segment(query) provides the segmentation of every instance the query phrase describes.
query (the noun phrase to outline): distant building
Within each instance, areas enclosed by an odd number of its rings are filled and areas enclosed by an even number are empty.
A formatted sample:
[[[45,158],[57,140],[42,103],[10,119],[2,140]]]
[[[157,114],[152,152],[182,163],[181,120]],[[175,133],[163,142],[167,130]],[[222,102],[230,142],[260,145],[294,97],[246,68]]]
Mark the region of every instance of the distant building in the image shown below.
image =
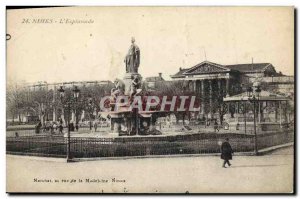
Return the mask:
[[[264,90],[268,90],[273,92],[274,93],[281,93],[287,95],[285,96],[290,96],[294,97],[294,76],[284,76],[284,75],[282,76],[263,77],[261,78],[249,78],[249,82],[252,83],[258,80],[259,81],[262,83],[262,87]]]
[[[156,88],[158,82],[165,81],[162,76],[162,72],[161,74],[160,72],[158,76],[149,77],[145,78],[145,81],[147,88],[153,89]]]
[[[269,63],[254,63],[252,64],[241,64],[229,65],[225,65],[225,67],[231,69],[231,70],[235,70],[240,72],[240,74],[245,75],[249,77],[266,77],[277,76],[281,76],[281,74],[277,73],[273,65]]]
[[[29,90],[33,91],[41,89],[45,89],[48,90],[52,89],[56,89],[60,86],[69,87],[77,86],[81,87],[85,86],[102,85],[107,85],[112,84],[112,82],[107,80],[102,80],[104,81],[80,81],[62,82],[51,83],[43,82],[38,82],[30,84],[27,84],[26,87],[30,89]]]
[[[210,115],[215,112],[214,108],[214,104],[218,103],[217,99],[238,94],[245,90],[250,85],[255,81],[259,81],[264,84],[266,89],[284,93],[289,92],[293,92],[294,88],[294,78],[286,76],[276,71],[274,66],[270,63],[234,64],[236,65],[223,65],[207,61],[204,61],[190,68],[182,69],[181,67],[178,72],[170,77],[175,81],[187,81],[188,88],[196,92],[203,103],[201,103],[201,114],[208,114]]]

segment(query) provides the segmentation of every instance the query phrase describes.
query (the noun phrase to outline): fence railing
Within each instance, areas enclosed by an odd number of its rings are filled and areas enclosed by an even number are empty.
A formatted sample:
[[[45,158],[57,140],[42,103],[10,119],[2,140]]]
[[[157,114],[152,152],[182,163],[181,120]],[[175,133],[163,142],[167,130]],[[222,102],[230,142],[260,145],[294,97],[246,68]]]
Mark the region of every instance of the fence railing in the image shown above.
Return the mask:
[[[6,137],[19,137],[38,136],[55,135],[59,135],[61,134],[58,127],[56,128],[50,129],[52,128],[40,128],[38,131],[34,128],[8,128],[6,131]],[[89,126],[81,126],[83,127],[79,127],[78,130],[76,128],[75,131],[76,133],[87,132],[91,131],[95,132],[95,128],[93,127],[91,130]],[[97,127],[97,132],[101,132],[102,130],[106,130],[109,128],[107,127]],[[62,132],[65,133],[68,131],[67,127],[64,127]]]
[[[230,144],[235,152],[254,152],[254,135],[230,134],[202,133],[200,134],[194,134],[170,136],[133,137],[100,138],[80,137],[70,137],[70,155],[74,158],[110,157],[136,156],[155,155],[193,154],[212,153],[216,153],[220,152],[220,144],[227,136],[230,140]],[[15,154],[60,157],[66,157],[67,149],[67,138],[60,136],[50,136],[45,136],[7,137],[7,143],[6,147],[7,153]],[[285,143],[292,142],[294,139],[293,132],[277,132],[279,133],[258,134],[257,140],[258,148],[260,149]]]
[[[258,149],[262,149],[265,148],[282,144],[295,141],[294,140],[294,132],[288,131],[284,131],[286,132],[276,133],[271,133],[259,135],[257,137],[257,143]]]
[[[67,148],[66,141],[63,137],[59,136],[25,136],[23,137],[7,137],[6,140],[6,149],[7,153],[10,153],[26,155],[46,156],[59,157],[65,157],[66,155]]]

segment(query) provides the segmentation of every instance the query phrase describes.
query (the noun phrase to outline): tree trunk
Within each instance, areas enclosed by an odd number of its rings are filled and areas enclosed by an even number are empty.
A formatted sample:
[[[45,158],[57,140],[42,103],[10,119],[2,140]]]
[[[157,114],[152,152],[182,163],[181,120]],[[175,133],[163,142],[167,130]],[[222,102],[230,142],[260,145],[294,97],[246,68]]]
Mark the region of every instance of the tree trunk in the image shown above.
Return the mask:
[[[45,115],[43,113],[40,117],[41,122],[42,126],[43,128],[44,126],[44,119]]]
[[[19,120],[19,124],[21,124],[21,115],[22,114],[18,113]]]
[[[62,109],[61,118],[63,122],[63,125],[66,126],[67,125],[65,119],[65,111],[66,110]]]

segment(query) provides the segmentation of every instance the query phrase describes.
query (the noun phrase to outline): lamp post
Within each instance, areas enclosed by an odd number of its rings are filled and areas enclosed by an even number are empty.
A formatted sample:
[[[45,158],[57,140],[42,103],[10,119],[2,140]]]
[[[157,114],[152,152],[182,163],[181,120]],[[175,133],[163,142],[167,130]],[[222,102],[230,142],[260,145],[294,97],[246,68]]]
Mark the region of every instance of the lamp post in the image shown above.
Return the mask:
[[[92,124],[91,117],[93,109],[93,99],[90,95],[88,98],[88,103],[89,111],[88,109],[89,119],[89,126],[91,132],[92,129]]]
[[[75,103],[77,103],[77,98],[78,100],[80,90],[79,90],[77,86],[75,86],[73,90],[72,89],[74,96],[73,94],[73,98],[69,97],[71,98],[67,99],[65,103],[64,103],[63,99],[65,98],[65,91],[63,87],[64,86],[60,86],[60,88],[58,90],[60,94],[60,98],[62,105],[67,107],[68,111],[67,124],[68,128],[67,137],[67,162],[71,162],[72,156],[71,158],[70,151],[70,121],[69,114],[71,111],[71,105],[74,103],[73,99],[75,99]],[[76,111],[75,113],[75,121],[76,119]]]
[[[247,93],[249,101],[253,103],[253,107],[254,121],[254,137],[255,141],[254,150],[255,155],[257,155],[258,154],[257,141],[256,123],[256,102],[260,103],[259,102],[259,97],[261,90],[259,85],[258,85],[254,87],[254,91],[252,87],[250,87],[247,89]]]
[[[246,119],[247,115],[246,117],[247,108],[246,110],[247,104],[245,101],[244,103],[240,105],[241,108],[240,109],[243,114],[244,118],[244,131],[246,135],[247,133],[247,127],[246,129],[247,123],[247,117]]]
[[[75,86],[73,90],[72,89],[75,101],[75,106],[74,110],[75,118],[74,116],[75,123],[75,127],[77,124],[77,102],[79,95],[80,90],[79,90],[77,86]]]

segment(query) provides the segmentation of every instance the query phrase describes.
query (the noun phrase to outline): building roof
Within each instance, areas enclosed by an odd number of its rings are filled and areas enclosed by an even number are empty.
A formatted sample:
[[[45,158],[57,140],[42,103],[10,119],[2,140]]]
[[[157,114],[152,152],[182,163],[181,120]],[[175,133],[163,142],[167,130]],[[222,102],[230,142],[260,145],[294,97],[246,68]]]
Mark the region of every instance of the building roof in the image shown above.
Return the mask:
[[[190,68],[186,71],[185,70],[184,74],[190,74],[205,73],[222,72],[229,71],[231,70],[227,68],[222,65],[215,63],[207,61],[204,61]]]
[[[153,82],[160,81],[164,81],[164,79],[160,76],[154,76],[152,77],[146,77],[145,80],[147,82]]]
[[[241,72],[249,72],[258,71],[262,71],[268,66],[272,64],[269,63],[251,63],[247,64],[241,64],[229,65],[225,65],[225,67],[233,70],[237,70]]]
[[[264,70],[273,64],[267,63],[256,63],[244,64],[224,65],[219,64],[207,61],[204,61],[190,68],[182,69],[180,68],[179,72],[178,72],[170,77],[174,77],[172,78],[180,77],[184,77],[185,75],[201,73],[205,73],[222,72],[227,72],[232,70],[234,71],[238,71],[242,73],[261,72],[266,71]],[[205,65],[209,65],[210,66],[212,70],[202,70],[202,67],[205,67]]]
[[[182,76],[184,72],[185,72],[191,68],[184,69],[180,68],[179,70],[180,71],[173,75],[176,76]]]

